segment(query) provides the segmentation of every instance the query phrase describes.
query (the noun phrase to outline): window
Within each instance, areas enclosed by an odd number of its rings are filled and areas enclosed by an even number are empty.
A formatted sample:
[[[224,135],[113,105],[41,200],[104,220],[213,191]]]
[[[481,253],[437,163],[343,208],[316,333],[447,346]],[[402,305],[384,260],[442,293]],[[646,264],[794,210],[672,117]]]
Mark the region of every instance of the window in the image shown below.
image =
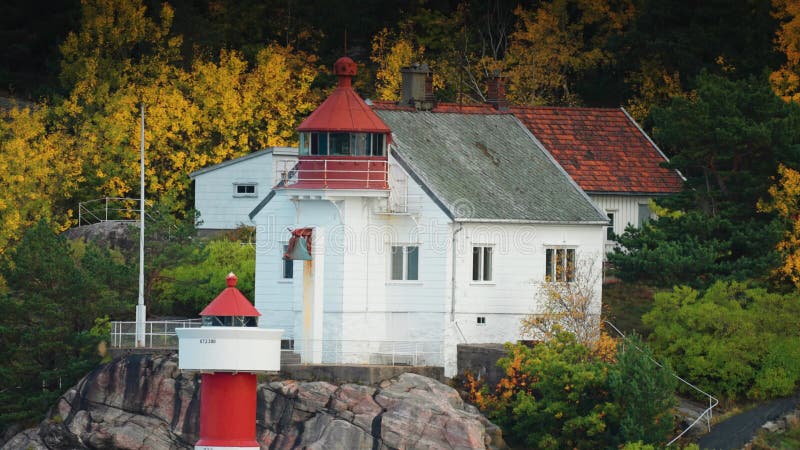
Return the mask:
[[[486,317],[484,316],[478,316],[477,319],[477,324],[480,325],[485,325],[486,323]]]
[[[282,279],[292,279],[293,275],[294,261],[292,260],[288,260],[282,259]],[[283,252],[281,255],[282,258],[288,251],[288,244],[283,244]]]
[[[342,133],[313,132],[309,133],[300,133],[300,156],[312,155],[316,156],[337,155],[364,156],[383,156],[385,152],[385,135],[378,133]]]
[[[648,204],[638,204],[638,228],[642,228],[642,226],[650,220],[651,212]]]
[[[486,281],[484,282],[492,281],[492,255],[493,247],[489,246],[473,246],[473,255],[472,278],[473,281]]]
[[[419,279],[419,246],[391,246],[391,256],[390,279],[394,281],[406,280],[413,281]]]
[[[545,281],[568,282],[573,282],[575,277],[575,249],[571,248],[546,248],[546,268]]]
[[[257,193],[256,187],[256,183],[234,183],[234,197],[256,197]]]
[[[607,212],[607,215],[609,219],[609,225],[607,228],[607,236],[606,236],[608,240],[613,240],[614,238],[615,212]]]

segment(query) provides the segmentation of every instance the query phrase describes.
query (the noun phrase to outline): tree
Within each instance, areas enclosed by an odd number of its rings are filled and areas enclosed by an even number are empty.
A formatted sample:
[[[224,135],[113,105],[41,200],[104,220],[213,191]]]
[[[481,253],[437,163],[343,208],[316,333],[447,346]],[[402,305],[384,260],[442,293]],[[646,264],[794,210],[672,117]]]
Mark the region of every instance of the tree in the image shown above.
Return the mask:
[[[781,22],[775,33],[776,41],[780,50],[785,56],[786,60],[782,66],[771,73],[770,78],[773,88],[777,94],[787,101],[800,102],[800,3],[788,0],[773,0],[772,3],[775,10],[774,14]]]
[[[115,256],[90,244],[84,247],[81,255],[76,254],[64,238],[53,233],[52,225],[42,220],[26,231],[19,245],[14,248],[0,267],[0,271],[7,281],[8,291],[0,293],[0,357],[9,362],[0,367],[0,430],[14,422],[34,423],[63,391],[74,383],[100,361],[96,346],[102,337],[96,328],[97,319],[109,316],[122,317],[131,313],[133,304],[125,294],[124,283],[121,291],[116,284],[105,284],[112,279],[118,283],[117,274],[131,280],[131,268]]]
[[[643,320],[653,331],[650,336],[650,342],[657,356],[666,359],[680,376],[690,379],[704,390],[731,400],[746,397],[758,399],[787,395],[794,391],[800,381],[800,366],[796,362],[800,347],[800,336],[795,325],[800,309],[800,297],[795,293],[781,295],[769,292],[761,288],[753,288],[744,283],[719,281],[703,292],[686,287],[676,287],[670,292],[656,293],[653,309],[643,316]]]
[[[588,347],[594,347],[597,343],[600,336],[600,271],[595,269],[588,259],[566,269],[574,272],[573,281],[569,282],[554,282],[548,281],[541,284],[538,302],[539,311],[522,319],[521,324],[521,334],[536,339],[551,339],[561,332],[565,331],[573,334],[577,342]]]
[[[663,368],[657,364],[648,346],[635,334],[625,338],[624,342],[620,343],[615,369],[609,372],[609,386],[611,394],[619,408],[619,437],[622,442],[642,442],[663,444],[674,426],[672,410],[676,403],[674,394],[677,388],[677,379],[673,376],[669,367]]]
[[[670,373],[654,363],[646,346],[635,337],[620,343],[617,351],[618,361],[608,360],[605,356],[579,343],[570,332],[557,332],[553,339],[532,346],[507,344],[507,355],[497,363],[506,373],[496,387],[468,385],[470,397],[490,419],[501,427],[508,442],[521,447],[546,449],[617,448],[629,438],[653,444],[663,444],[672,428],[672,408],[674,401],[675,380]]]
[[[0,197],[0,255],[19,239],[23,231],[42,219],[48,220],[57,230],[69,225],[69,211],[61,209],[81,180],[80,173],[80,163],[68,150],[72,142],[71,137],[61,129],[50,126],[48,117],[51,113],[49,105],[40,105],[33,108],[12,109],[0,121]]]
[[[687,179],[687,188],[677,200],[683,201],[676,206],[701,209],[710,215],[737,218],[752,216],[757,201],[766,195],[770,177],[776,175],[779,162],[800,162],[800,106],[782,102],[772,91],[763,77],[734,80],[704,72],[697,78],[695,94],[690,98],[674,98],[669,106],[653,110],[654,137],[671,157],[670,167],[680,170]]]
[[[791,281],[796,287],[800,288],[800,213],[800,172],[785,166],[781,164],[778,170],[779,176],[777,183],[769,187],[770,201],[759,201],[758,206],[761,211],[777,213],[787,230],[783,233],[783,238],[777,245],[777,250],[781,253],[782,263],[778,269],[781,276]]]
[[[237,287],[248,299],[253,299],[255,278],[255,247],[240,242],[225,240],[212,240],[196,248],[190,255],[175,266],[164,269],[154,287],[154,297],[157,301],[153,310],[158,312],[188,316],[196,316],[200,310],[218,295],[225,285],[225,277],[231,271],[239,277]]]
[[[581,103],[573,87],[579,78],[589,71],[610,63],[614,57],[606,48],[608,41],[620,35],[634,15],[633,3],[629,1],[614,2],[603,0],[551,0],[542,3],[534,11],[518,7],[515,13],[519,19],[519,27],[510,37],[510,42],[506,63],[510,84],[508,90],[510,99],[522,104],[572,105]]]

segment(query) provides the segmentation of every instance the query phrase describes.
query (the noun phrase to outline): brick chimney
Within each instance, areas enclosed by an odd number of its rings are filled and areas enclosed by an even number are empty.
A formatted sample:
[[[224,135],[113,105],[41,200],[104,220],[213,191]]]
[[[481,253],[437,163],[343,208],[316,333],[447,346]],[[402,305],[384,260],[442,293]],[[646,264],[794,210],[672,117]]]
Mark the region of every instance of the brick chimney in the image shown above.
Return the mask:
[[[487,82],[487,103],[488,103],[498,110],[507,110],[509,105],[505,95],[505,77],[500,75],[499,71],[495,70],[489,78]]]
[[[400,105],[408,106],[412,106],[419,110],[432,110],[435,106],[435,98],[433,94],[433,87],[432,83],[433,75],[427,64],[420,64],[416,63],[401,69],[402,82],[401,83],[401,96]]]

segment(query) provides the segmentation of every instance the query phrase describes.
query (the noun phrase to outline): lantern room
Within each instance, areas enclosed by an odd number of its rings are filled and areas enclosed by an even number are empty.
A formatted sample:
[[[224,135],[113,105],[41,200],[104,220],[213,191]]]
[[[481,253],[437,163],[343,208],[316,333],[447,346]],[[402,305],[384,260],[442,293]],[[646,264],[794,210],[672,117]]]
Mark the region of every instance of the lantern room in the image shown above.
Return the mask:
[[[261,315],[252,304],[236,287],[237,277],[232,273],[227,276],[227,287],[201,312],[202,326],[198,328],[185,328],[175,330],[179,338],[179,365],[182,370],[245,372],[277,371],[280,367],[280,341],[284,330],[265,329],[258,327],[257,319]]]
[[[333,72],[338,78],[338,85],[330,95],[298,128],[300,139],[298,164],[293,167],[279,168],[279,188],[314,189],[388,189],[388,148],[392,131],[352,89],[352,79],[357,73],[356,63],[348,57],[341,57],[334,65]]]

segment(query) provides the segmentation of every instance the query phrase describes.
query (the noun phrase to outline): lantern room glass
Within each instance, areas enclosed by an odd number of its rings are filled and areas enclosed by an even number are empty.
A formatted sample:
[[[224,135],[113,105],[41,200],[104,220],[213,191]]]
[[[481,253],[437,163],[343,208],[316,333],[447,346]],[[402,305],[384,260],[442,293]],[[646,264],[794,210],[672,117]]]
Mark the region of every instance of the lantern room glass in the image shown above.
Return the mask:
[[[386,142],[385,134],[381,133],[332,132],[305,132],[300,134],[300,156],[324,156],[328,155],[341,156],[360,156],[364,157],[375,156],[386,156],[385,148]]]

